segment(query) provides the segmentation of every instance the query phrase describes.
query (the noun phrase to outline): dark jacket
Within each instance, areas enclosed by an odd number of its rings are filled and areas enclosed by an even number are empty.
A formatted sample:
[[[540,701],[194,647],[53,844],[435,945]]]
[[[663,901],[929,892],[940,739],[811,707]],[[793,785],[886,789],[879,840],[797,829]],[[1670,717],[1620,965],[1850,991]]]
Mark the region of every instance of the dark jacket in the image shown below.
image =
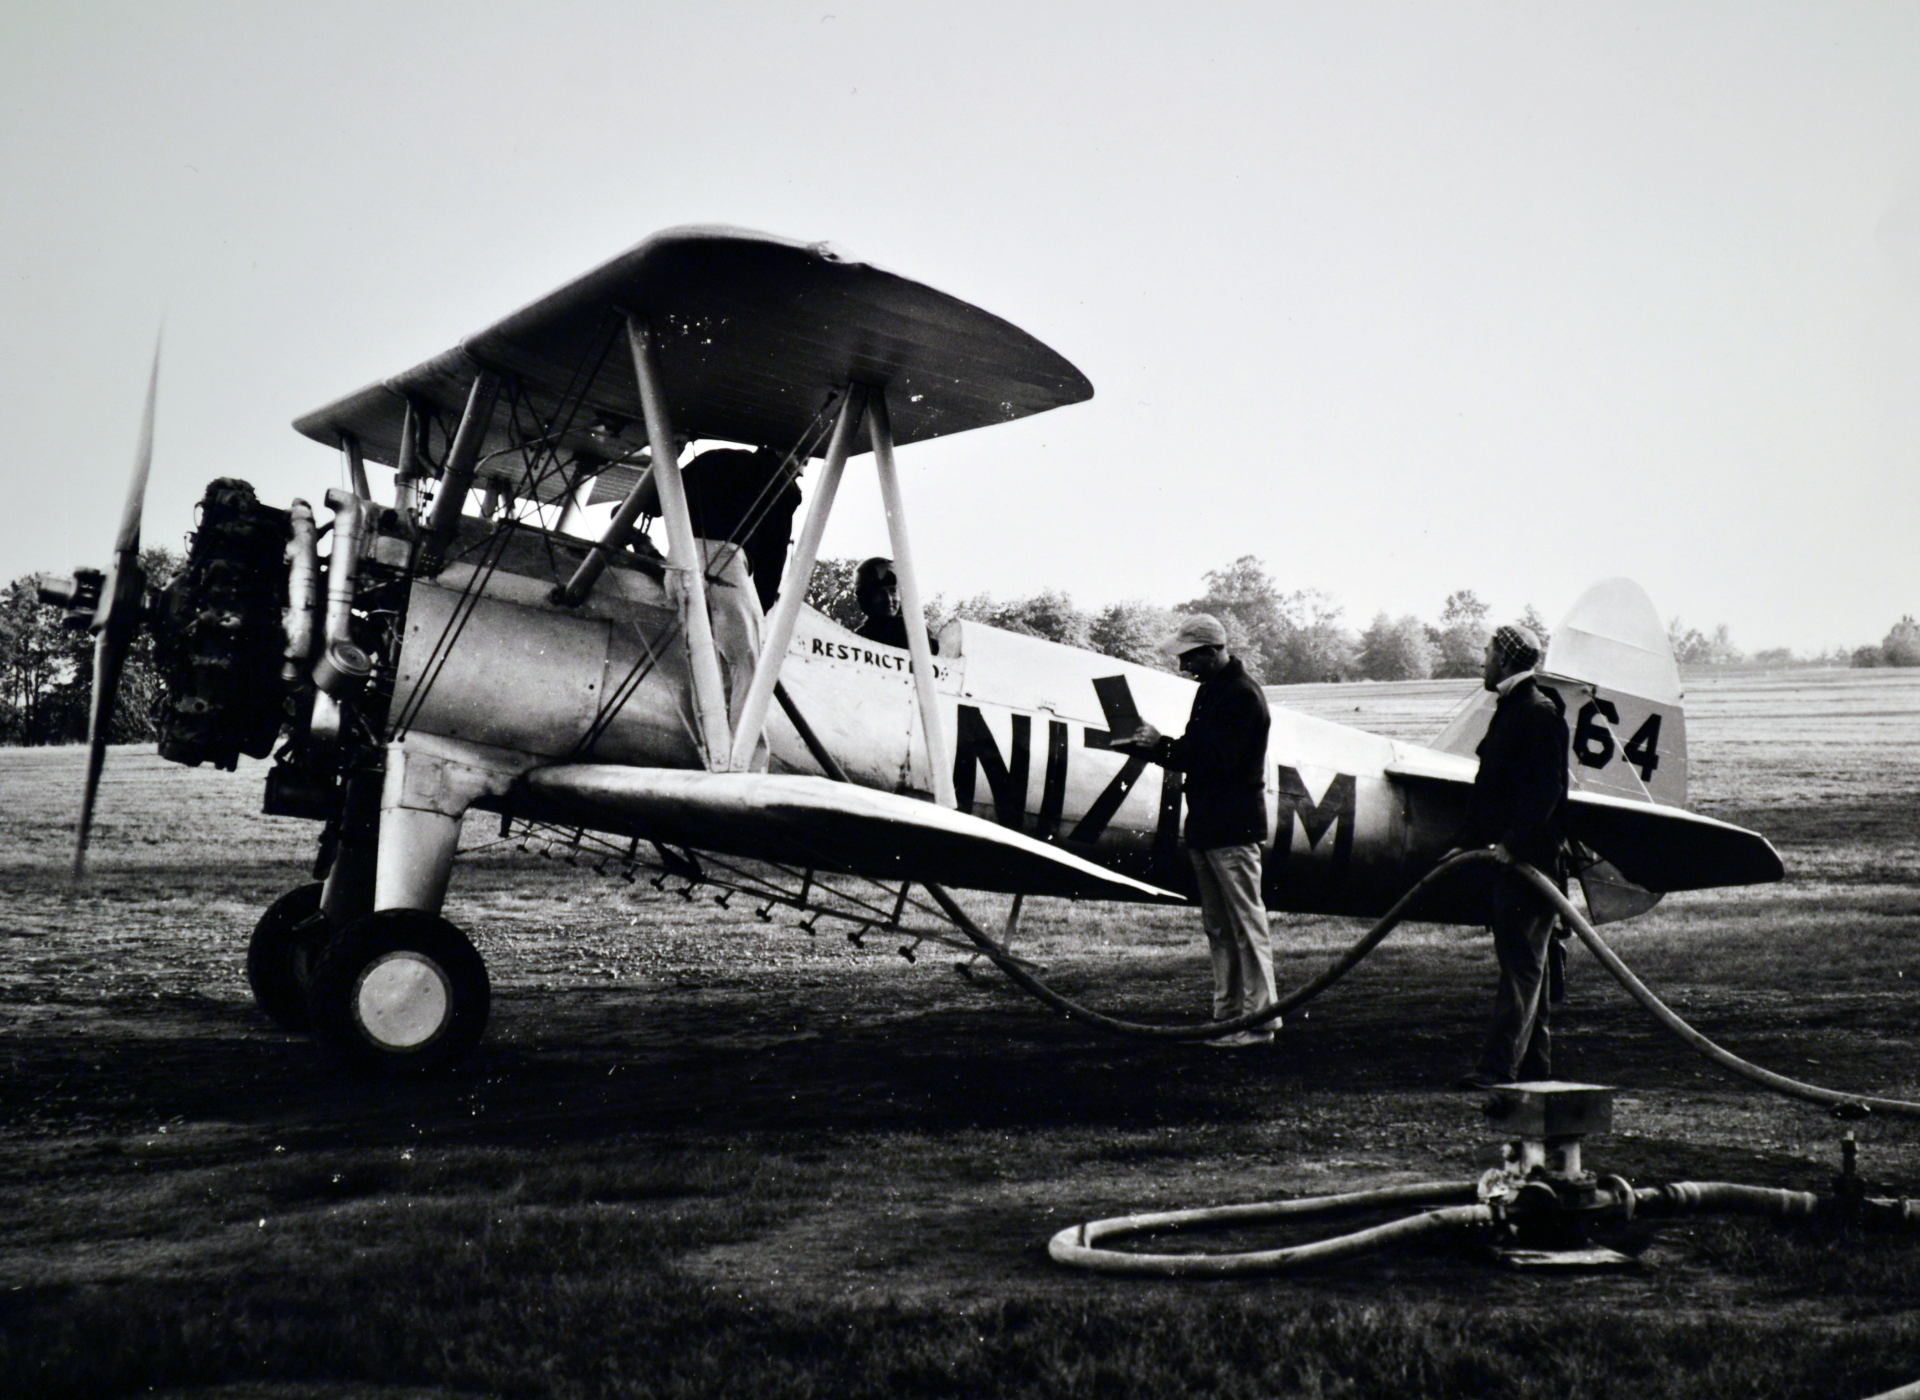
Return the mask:
[[[1266,747],[1272,717],[1264,694],[1236,658],[1230,658],[1217,674],[1199,685],[1185,733],[1179,739],[1163,738],[1148,755],[1154,762],[1184,772],[1188,813],[1185,826],[1186,844],[1196,850],[1266,841],[1269,831],[1265,795]]]
[[[1512,855],[1557,878],[1568,783],[1568,728],[1558,709],[1529,676],[1500,698],[1478,751],[1480,766],[1472,788],[1467,844],[1503,844]]]
[[[903,649],[910,649],[904,615],[881,615],[869,615],[861,626],[855,630],[855,635],[880,644]],[[940,647],[938,638],[928,635],[930,654],[938,656]]]

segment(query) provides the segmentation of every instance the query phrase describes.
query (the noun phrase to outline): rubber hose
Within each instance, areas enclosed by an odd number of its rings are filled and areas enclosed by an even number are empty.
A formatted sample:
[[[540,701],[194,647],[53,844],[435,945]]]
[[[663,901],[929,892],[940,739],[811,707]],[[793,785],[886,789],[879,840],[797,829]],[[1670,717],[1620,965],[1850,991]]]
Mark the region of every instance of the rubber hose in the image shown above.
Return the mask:
[[[1920,1117],[1920,1103],[1853,1094],[1798,1081],[1757,1066],[1720,1047],[1677,1015],[1632,972],[1556,885],[1531,866],[1502,857],[1484,848],[1453,853],[1422,878],[1360,939],[1328,969],[1266,1009],[1230,1020],[1183,1027],[1131,1022],[1100,1013],[1064,997],[1026,971],[939,886],[926,887],[957,927],[1016,984],[1067,1016],[1116,1033],[1167,1040],[1208,1039],[1265,1024],[1313,998],[1351,970],[1403,920],[1416,900],[1441,878],[1471,863],[1511,864],[1563,916],[1592,953],[1650,1015],[1694,1050],[1737,1075],[1782,1095],[1833,1107]]]
[[[1821,1196],[1811,1193],[1724,1182],[1677,1182],[1635,1191],[1636,1215],[1667,1215],[1713,1213],[1756,1215],[1777,1219],[1809,1219],[1821,1214],[1824,1208]]]
[[[1010,953],[974,922],[943,888],[931,884],[925,887],[949,918],[1003,973],[1033,996],[1071,1018],[1118,1034],[1175,1041],[1209,1039],[1260,1026],[1280,1017],[1322,993],[1360,962],[1404,920],[1414,903],[1439,880],[1463,864],[1482,859],[1494,859],[1489,852],[1472,851],[1455,854],[1439,864],[1401,897],[1386,914],[1329,968],[1265,1009],[1229,1020],[1184,1026],[1174,1026],[1126,1021],[1089,1008],[1058,993],[1020,966]]]
[[[1426,1183],[1314,1198],[1118,1217],[1072,1226],[1057,1233],[1049,1243],[1049,1255],[1059,1263],[1099,1272],[1175,1276],[1220,1276],[1273,1271],[1350,1257],[1385,1245],[1402,1243],[1426,1235],[1491,1225],[1493,1211],[1483,1204],[1445,1204],[1476,1199],[1476,1182]],[[1381,1206],[1412,1204],[1444,1207],[1331,1238],[1273,1250],[1225,1254],[1132,1253],[1096,1247],[1096,1242],[1154,1230],[1177,1229],[1205,1224],[1248,1223],[1291,1217],[1346,1214]]]
[[[1754,1065],[1719,1046],[1681,1019],[1627,967],[1556,885],[1532,867],[1514,861],[1514,868],[1525,878],[1559,911],[1593,954],[1639,1004],[1671,1032],[1701,1054],[1734,1073],[1782,1095],[1833,1107],[1862,1109],[1899,1116],[1920,1116],[1920,1103],[1851,1094],[1801,1082]],[[1474,852],[1490,859],[1499,859],[1490,853]]]

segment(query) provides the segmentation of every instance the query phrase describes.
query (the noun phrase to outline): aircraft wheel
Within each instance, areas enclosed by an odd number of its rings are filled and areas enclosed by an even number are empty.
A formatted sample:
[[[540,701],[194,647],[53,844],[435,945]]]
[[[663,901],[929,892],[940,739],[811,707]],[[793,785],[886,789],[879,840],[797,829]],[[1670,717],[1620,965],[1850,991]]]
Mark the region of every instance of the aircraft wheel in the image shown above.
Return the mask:
[[[321,883],[299,887],[281,896],[264,912],[255,927],[249,947],[245,974],[258,1007],[285,1031],[302,1032],[311,1028],[308,1006],[308,985],[314,958],[329,929],[320,915]]]
[[[458,928],[436,914],[394,909],[358,919],[339,930],[321,951],[315,963],[308,999],[314,1029],[355,1067],[387,1074],[421,1074],[445,1071],[462,1061],[480,1041],[490,1010],[490,984],[482,958]]]

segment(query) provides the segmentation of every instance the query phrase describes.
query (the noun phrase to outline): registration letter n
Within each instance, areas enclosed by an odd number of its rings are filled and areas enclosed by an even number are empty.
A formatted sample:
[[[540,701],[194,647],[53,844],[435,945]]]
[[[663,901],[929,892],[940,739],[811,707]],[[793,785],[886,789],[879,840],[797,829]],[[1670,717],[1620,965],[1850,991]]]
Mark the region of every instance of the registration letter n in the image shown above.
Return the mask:
[[[984,772],[994,805],[996,821],[1017,831],[1023,829],[1030,767],[1031,743],[1031,716],[1017,714],[1011,715],[1011,757],[1004,759],[979,707],[963,705],[958,707],[955,764],[953,774],[956,805],[961,812],[971,812],[975,801],[976,771]]]

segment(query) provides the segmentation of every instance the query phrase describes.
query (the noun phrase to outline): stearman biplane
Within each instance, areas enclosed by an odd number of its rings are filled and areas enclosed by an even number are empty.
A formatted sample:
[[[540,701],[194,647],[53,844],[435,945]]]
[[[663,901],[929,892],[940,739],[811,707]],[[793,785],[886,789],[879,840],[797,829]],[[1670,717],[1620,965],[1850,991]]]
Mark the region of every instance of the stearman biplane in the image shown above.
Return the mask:
[[[165,683],[159,752],[186,765],[271,756],[265,810],[324,821],[314,878],[269,907],[252,935],[247,974],[259,1005],[283,1027],[312,1030],[359,1064],[403,1070],[447,1067],[474,1048],[489,1015],[483,959],[442,911],[465,817],[475,809],[626,870],[741,887],[870,928],[898,929],[920,886],[1035,896],[1156,902],[1185,898],[1180,780],[1112,741],[1135,712],[1177,733],[1193,695],[1185,678],[963,620],[928,638],[894,456],[895,448],[1087,400],[1092,386],[1069,362],[1018,328],[965,302],[831,250],[735,229],[667,231],[433,359],[297,420],[298,431],[343,453],[348,488],[327,492],[324,524],[304,500],[280,510],[230,478],[209,485],[180,578],[149,594],[137,560],[154,391],[111,574],[87,571],[42,589],[97,632],[94,719],[75,865],[84,858],[116,679],[137,625],[152,626]],[[1602,919],[1641,912],[1667,891],[1779,879],[1779,859],[1761,836],[1685,810],[1685,733],[1677,674],[1657,614],[1631,583],[1592,589],[1555,635],[1542,672],[1570,716],[1571,824],[1590,908]],[[1378,914],[1435,866],[1461,826],[1485,706],[1468,709],[1427,749],[1275,708],[1267,765],[1276,837],[1265,867],[1272,909]],[[908,645],[869,641],[804,602],[823,531],[850,460],[870,454],[888,520]],[[759,489],[716,492],[695,442],[752,448]],[[746,546],[804,479],[804,516],[785,558]],[[1475,919],[1470,903],[1444,895],[1421,917]],[[394,473],[386,502],[369,488],[373,464]]]

